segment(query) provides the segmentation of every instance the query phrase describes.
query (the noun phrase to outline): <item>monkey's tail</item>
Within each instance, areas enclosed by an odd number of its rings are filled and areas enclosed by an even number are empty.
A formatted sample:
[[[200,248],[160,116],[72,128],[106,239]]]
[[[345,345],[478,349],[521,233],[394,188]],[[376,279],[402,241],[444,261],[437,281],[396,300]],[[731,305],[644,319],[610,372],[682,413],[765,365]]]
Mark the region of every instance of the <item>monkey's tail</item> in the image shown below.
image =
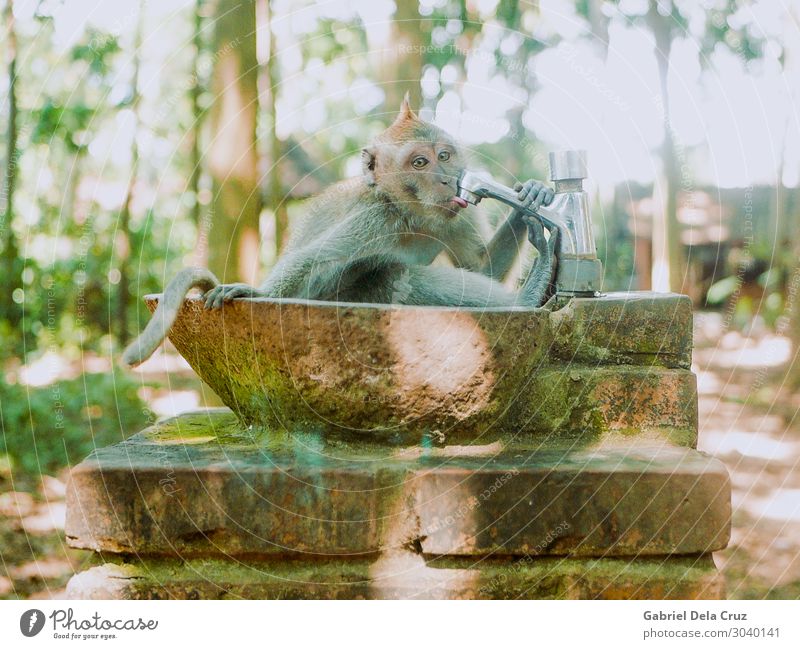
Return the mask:
[[[166,337],[175,321],[187,293],[193,288],[199,288],[206,292],[220,283],[215,275],[206,269],[198,267],[189,267],[180,271],[165,288],[156,310],[144,330],[124,351],[122,357],[122,363],[131,368],[136,367],[150,357]]]

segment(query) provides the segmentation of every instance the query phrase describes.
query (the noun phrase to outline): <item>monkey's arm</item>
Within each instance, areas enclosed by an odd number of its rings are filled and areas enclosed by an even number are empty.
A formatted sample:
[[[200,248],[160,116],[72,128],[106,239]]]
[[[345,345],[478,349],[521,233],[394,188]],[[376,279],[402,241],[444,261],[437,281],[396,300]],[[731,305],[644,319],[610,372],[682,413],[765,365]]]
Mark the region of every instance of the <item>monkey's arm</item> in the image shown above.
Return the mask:
[[[217,309],[222,307],[224,303],[237,298],[276,297],[296,297],[302,284],[310,275],[313,270],[315,252],[320,252],[313,246],[307,246],[287,253],[276,263],[266,280],[258,288],[243,283],[221,284],[211,288],[205,295],[205,309]]]
[[[486,308],[527,304],[524,300],[536,300],[538,288],[531,285],[531,290],[524,296],[509,290],[498,282],[479,273],[460,268],[409,264],[387,255],[375,255],[360,260],[343,268],[336,282],[330,284],[330,292],[320,295],[322,299],[350,302],[367,302],[433,306],[477,307]],[[538,306],[540,302],[530,302],[534,306]]]
[[[287,251],[278,261],[266,279],[258,288],[243,284],[225,284],[217,286],[206,294],[205,308],[219,308],[226,302],[239,297],[274,297],[278,298],[295,297],[318,299],[318,292],[328,290],[328,286],[346,264],[375,253],[381,243],[379,239],[370,235],[370,229],[363,227],[363,222],[369,222],[369,218],[356,218],[342,221],[320,237],[303,246]]]
[[[482,274],[458,268],[426,266],[409,266],[401,271],[395,268],[394,277],[389,277],[393,286],[403,285],[407,287],[402,303],[421,305],[477,307],[520,306],[539,307],[549,298],[557,263],[555,252],[559,233],[554,227],[548,240],[544,235],[544,227],[537,217],[526,216],[524,220],[528,228],[528,238],[540,254],[521,289],[515,293],[508,290],[499,282]],[[393,296],[399,295],[395,290]]]
[[[521,211],[513,210],[495,233],[491,240],[487,245],[480,271],[483,275],[502,282],[516,261],[522,243],[525,239],[526,225]]]
[[[508,217],[496,232],[486,248],[483,263],[480,269],[480,273],[499,281],[503,281],[516,260],[523,240],[526,229],[525,212],[518,210],[512,210]],[[518,197],[526,207],[531,207],[535,209],[542,205],[549,205],[554,197],[554,191],[538,181],[531,179],[523,183],[515,183],[514,190],[518,192]]]
[[[129,367],[135,367],[149,358],[166,337],[175,321],[187,293],[193,288],[198,288],[204,291],[212,289],[219,284],[218,279],[207,269],[195,267],[190,267],[180,271],[167,286],[151,319],[143,331],[124,351],[122,357],[122,362]]]
[[[464,237],[464,242],[452,242],[450,249],[450,256],[456,266],[477,271],[500,282],[505,279],[515,262],[527,228],[525,221],[525,212],[521,210],[512,210],[504,222],[495,232],[488,244],[485,241],[477,230]],[[537,208],[541,205],[550,205],[555,195],[552,189],[532,178],[524,183],[517,183],[513,186],[523,206]],[[479,241],[475,241],[475,234],[482,237]]]
[[[536,217],[526,214],[525,219],[528,226],[528,238],[539,254],[524,283],[517,295],[517,303],[526,306],[540,306],[549,298],[554,280],[557,267],[557,259],[556,252],[559,234],[557,228],[548,229],[550,235],[549,239],[545,239],[543,223]]]

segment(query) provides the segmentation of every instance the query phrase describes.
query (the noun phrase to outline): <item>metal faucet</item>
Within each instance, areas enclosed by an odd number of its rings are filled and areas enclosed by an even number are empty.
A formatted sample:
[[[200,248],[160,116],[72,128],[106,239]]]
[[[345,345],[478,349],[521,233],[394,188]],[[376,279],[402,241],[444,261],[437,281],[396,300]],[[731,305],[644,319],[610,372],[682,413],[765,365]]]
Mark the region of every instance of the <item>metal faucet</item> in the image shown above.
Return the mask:
[[[556,282],[557,294],[569,296],[597,296],[602,278],[602,264],[597,257],[586,193],[583,189],[582,182],[587,176],[586,155],[584,151],[564,151],[549,153],[550,171],[550,180],[554,182],[555,196],[551,204],[534,210],[525,208],[518,199],[515,191],[484,174],[466,170],[462,173],[458,182],[457,196],[472,204],[478,204],[482,198],[494,198],[516,209],[525,210],[537,216],[550,228],[557,228],[559,233],[558,248],[556,252],[558,263]]]

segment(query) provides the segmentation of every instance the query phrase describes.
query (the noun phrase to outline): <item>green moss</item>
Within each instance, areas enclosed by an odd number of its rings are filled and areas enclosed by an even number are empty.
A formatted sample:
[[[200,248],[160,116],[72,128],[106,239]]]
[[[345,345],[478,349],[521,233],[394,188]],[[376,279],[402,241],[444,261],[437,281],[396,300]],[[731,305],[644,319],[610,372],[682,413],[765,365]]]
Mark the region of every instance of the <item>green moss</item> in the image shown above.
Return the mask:
[[[394,597],[415,595],[500,599],[667,598],[715,597],[721,594],[719,576],[709,556],[640,559],[608,558],[597,559],[551,558],[486,559],[476,564],[473,559],[443,558],[428,561],[423,565],[412,562],[421,572],[418,584],[411,572],[394,580],[375,578],[380,558],[316,559],[283,558],[271,561],[230,561],[222,559],[195,559],[187,561],[163,559],[138,559],[127,562],[109,562],[85,572],[93,574],[84,582],[96,586],[114,584],[111,593],[122,587],[125,596],[197,598],[256,597],[296,599],[321,597],[329,599],[385,596]]]
[[[143,435],[148,441],[166,444],[180,442],[191,443],[196,440],[216,439],[221,442],[230,441],[240,443],[242,435],[246,430],[239,422],[235,415],[227,409],[208,409],[210,410],[187,413],[160,421],[143,431]]]

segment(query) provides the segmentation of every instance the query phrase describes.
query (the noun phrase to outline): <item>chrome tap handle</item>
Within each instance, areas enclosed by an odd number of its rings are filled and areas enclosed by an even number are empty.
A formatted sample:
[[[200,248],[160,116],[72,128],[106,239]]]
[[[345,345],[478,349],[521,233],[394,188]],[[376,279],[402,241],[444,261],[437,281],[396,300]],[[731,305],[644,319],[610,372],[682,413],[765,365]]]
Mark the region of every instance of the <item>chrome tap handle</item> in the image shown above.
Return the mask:
[[[492,198],[500,201],[516,209],[524,210],[525,206],[518,198],[517,192],[506,186],[494,180],[487,174],[465,170],[459,179],[457,195],[468,202],[476,205],[484,198]]]
[[[561,235],[560,247],[567,252],[572,252],[574,247],[573,243],[574,239],[560,215],[559,205],[564,199],[557,194],[551,206],[541,206],[535,210],[520,201],[517,193],[510,188],[496,181],[486,174],[465,170],[462,174],[458,182],[457,196],[476,206],[484,198],[492,198],[517,209],[539,217],[550,228],[559,228]]]

